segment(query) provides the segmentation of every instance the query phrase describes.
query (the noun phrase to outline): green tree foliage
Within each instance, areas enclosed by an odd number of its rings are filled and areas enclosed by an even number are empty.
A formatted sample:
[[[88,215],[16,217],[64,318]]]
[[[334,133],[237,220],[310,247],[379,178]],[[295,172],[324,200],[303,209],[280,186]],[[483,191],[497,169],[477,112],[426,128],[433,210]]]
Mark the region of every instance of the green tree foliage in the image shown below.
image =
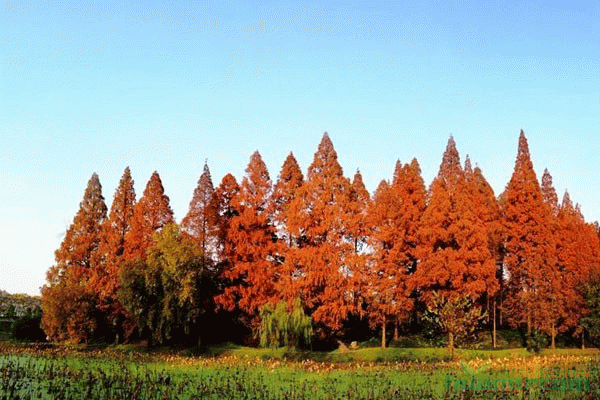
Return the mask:
[[[485,318],[485,314],[480,307],[476,305],[469,293],[455,293],[449,295],[443,292],[435,291],[431,293],[430,300],[427,305],[427,311],[424,316],[428,320],[438,325],[442,330],[448,334],[448,348],[453,353],[456,344],[468,339],[476,330],[480,322]]]
[[[581,318],[581,323],[593,342],[599,343],[600,337],[600,274],[594,273],[590,278],[580,285],[579,289],[584,299],[586,308],[588,311],[586,315]]]
[[[134,316],[143,336],[148,339],[148,345],[171,343],[185,338],[189,341],[199,340],[201,336],[198,324],[202,315],[210,307],[210,294],[203,289],[209,286],[203,281],[208,279],[204,265],[204,258],[200,248],[188,237],[182,236],[179,226],[175,224],[169,224],[161,231],[153,235],[155,244],[148,249],[145,259],[131,262],[122,268],[120,298],[124,305]]]
[[[267,303],[261,307],[260,314],[261,318],[260,333],[260,345],[263,347],[280,347],[284,346],[289,348],[298,349],[302,344],[306,345],[310,345],[313,333],[312,322],[311,318],[305,314],[300,298],[295,298],[291,307],[284,301],[278,302],[276,307],[273,307],[272,303]]]
[[[26,313],[23,315],[18,317],[11,325],[11,338],[21,341],[34,342],[42,342],[46,340],[46,335],[41,328],[41,324],[42,312],[41,307],[35,307],[34,309],[28,308]]]

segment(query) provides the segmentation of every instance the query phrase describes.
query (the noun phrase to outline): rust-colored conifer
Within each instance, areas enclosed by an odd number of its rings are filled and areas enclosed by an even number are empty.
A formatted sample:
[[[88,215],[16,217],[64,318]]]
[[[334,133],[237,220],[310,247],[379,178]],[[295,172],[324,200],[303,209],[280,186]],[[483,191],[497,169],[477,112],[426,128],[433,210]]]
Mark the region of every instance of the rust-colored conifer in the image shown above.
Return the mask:
[[[93,276],[88,285],[91,291],[97,294],[98,298],[97,308],[104,316],[106,321],[115,333],[115,341],[120,341],[125,336],[129,336],[133,331],[135,324],[118,299],[119,281],[119,267],[124,260],[125,236],[129,231],[134,212],[135,200],[134,182],[131,176],[130,169],[126,167],[114,196],[109,215],[101,227],[100,241],[97,260],[93,270]]]
[[[349,233],[347,226],[351,215],[351,206],[352,186],[349,180],[343,176],[343,172],[329,136],[325,133],[315,154],[314,159],[308,170],[307,181],[300,187],[296,197],[290,206],[289,228],[293,235],[300,237],[300,246],[289,253],[286,261],[289,265],[288,270],[294,270],[294,291],[301,299],[317,327],[317,332],[321,334],[338,332],[349,315],[358,311],[357,305],[359,298],[356,288],[360,267],[353,265],[354,244],[345,239]]]
[[[174,219],[173,212],[169,204],[169,197],[164,193],[164,189],[159,174],[155,171],[152,175],[147,184],[143,194],[134,208],[134,214],[132,218],[130,228],[125,237],[125,259],[129,260],[138,259],[143,259],[148,248],[154,243],[152,237],[153,233],[161,230],[170,223],[175,223]]]
[[[233,255],[222,273],[228,283],[223,293],[216,298],[217,304],[228,310],[232,311],[237,307],[245,314],[246,320],[252,328],[258,328],[260,322],[259,315],[260,307],[267,303],[278,304],[278,295],[275,289],[275,284],[278,277],[277,264],[273,256],[276,244],[273,240],[275,232],[268,213],[272,186],[268,170],[257,150],[251,157],[238,193],[232,200],[233,205],[240,213],[232,218],[225,243],[227,253]]]
[[[494,295],[498,288],[495,263],[489,250],[487,233],[483,223],[477,214],[469,192],[464,172],[460,165],[459,155],[452,137],[450,137],[438,175],[431,185],[431,195],[429,204],[423,216],[419,236],[420,241],[418,252],[420,261],[413,277],[413,283],[421,298],[429,306],[434,293],[441,294],[444,299],[451,302],[460,294],[466,294],[474,301],[485,295]],[[449,347],[453,348],[454,333],[447,327]]]
[[[205,259],[210,260],[216,258],[213,230],[210,223],[213,210],[210,205],[214,189],[209,169],[206,162],[193,194],[192,200],[190,201],[189,210],[187,214],[182,221],[181,226],[182,231],[191,236],[201,249]]]
[[[47,273],[48,284],[42,288],[43,315],[42,320],[42,328],[51,339],[62,341],[66,340],[77,343],[89,340],[94,333],[97,323],[94,314],[96,298],[87,288],[100,242],[100,228],[106,217],[107,209],[104,200],[98,175],[94,172],[88,183],[80,207],[59,248],[55,253],[56,264],[49,269]]]
[[[518,152],[514,171],[505,191],[502,205],[503,222],[505,229],[505,244],[506,254],[504,261],[508,270],[509,278],[507,285],[508,292],[504,305],[508,312],[508,320],[514,327],[525,323],[528,332],[537,329],[543,330],[554,317],[552,307],[553,300],[547,296],[552,293],[551,286],[557,283],[555,246],[552,232],[549,208],[544,204],[542,191],[537,179],[530,156],[527,140],[522,130],[519,137]]]

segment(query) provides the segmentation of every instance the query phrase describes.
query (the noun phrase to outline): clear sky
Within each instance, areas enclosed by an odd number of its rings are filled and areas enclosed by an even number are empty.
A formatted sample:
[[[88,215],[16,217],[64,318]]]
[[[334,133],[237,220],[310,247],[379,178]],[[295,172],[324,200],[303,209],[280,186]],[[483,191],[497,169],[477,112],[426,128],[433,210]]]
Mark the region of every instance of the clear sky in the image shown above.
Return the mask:
[[[347,177],[359,168],[371,193],[381,179],[391,179],[396,158],[406,163],[416,156],[428,185],[437,171],[450,133],[455,138],[462,161],[467,153],[479,165],[498,196],[504,189],[514,168],[519,130],[524,129],[539,180],[545,167],[549,168],[560,199],[566,188],[589,222],[600,218],[600,2],[422,1],[359,0],[355,2],[214,0],[178,1],[166,2],[138,1],[116,2],[0,2],[0,290],[38,294],[64,234],[76,212],[91,174],[98,172],[108,208],[125,166],[130,166],[139,199],[152,172],[158,170],[178,222],[183,219],[206,158],[216,187],[228,171],[240,181],[253,150],[259,150],[275,182],[286,155],[292,150],[305,173],[324,131],[329,133]]]

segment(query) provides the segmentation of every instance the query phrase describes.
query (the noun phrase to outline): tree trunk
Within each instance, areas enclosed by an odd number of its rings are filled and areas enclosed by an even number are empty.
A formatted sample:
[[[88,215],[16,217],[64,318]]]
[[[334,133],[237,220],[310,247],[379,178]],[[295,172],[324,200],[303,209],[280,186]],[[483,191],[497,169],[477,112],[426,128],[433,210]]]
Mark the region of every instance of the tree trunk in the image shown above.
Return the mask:
[[[386,324],[385,321],[382,325],[382,336],[381,347],[385,349],[386,347]]]
[[[555,339],[556,335],[555,324],[553,321],[552,325],[551,336],[551,349],[555,349]]]
[[[501,293],[500,304],[499,323],[500,327],[502,327],[503,321],[502,319],[503,315],[503,300],[502,295]]]
[[[493,304],[493,328],[492,339],[492,343],[494,350],[497,346],[497,336],[496,317],[496,300],[494,297]]]
[[[454,356],[454,337],[452,332],[450,330],[448,333],[448,347],[451,353],[452,359]]]
[[[581,348],[582,350],[585,349],[585,331],[584,330],[582,331],[582,335]]]
[[[531,315],[529,311],[527,313],[527,333],[528,335],[531,334]]]
[[[396,343],[399,339],[399,324],[397,318],[395,322],[394,333],[394,340]]]

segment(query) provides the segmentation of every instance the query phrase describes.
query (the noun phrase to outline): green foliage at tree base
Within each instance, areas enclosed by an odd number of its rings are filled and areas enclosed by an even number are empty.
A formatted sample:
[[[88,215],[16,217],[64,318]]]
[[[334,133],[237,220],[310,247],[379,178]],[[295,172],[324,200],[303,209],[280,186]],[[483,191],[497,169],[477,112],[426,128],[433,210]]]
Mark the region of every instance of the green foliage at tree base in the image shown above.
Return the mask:
[[[299,298],[295,298],[290,310],[286,302],[280,301],[275,308],[270,302],[261,308],[260,345],[263,347],[279,347],[283,346],[296,349],[303,344],[310,345],[313,332],[311,317],[306,315],[302,306]]]

